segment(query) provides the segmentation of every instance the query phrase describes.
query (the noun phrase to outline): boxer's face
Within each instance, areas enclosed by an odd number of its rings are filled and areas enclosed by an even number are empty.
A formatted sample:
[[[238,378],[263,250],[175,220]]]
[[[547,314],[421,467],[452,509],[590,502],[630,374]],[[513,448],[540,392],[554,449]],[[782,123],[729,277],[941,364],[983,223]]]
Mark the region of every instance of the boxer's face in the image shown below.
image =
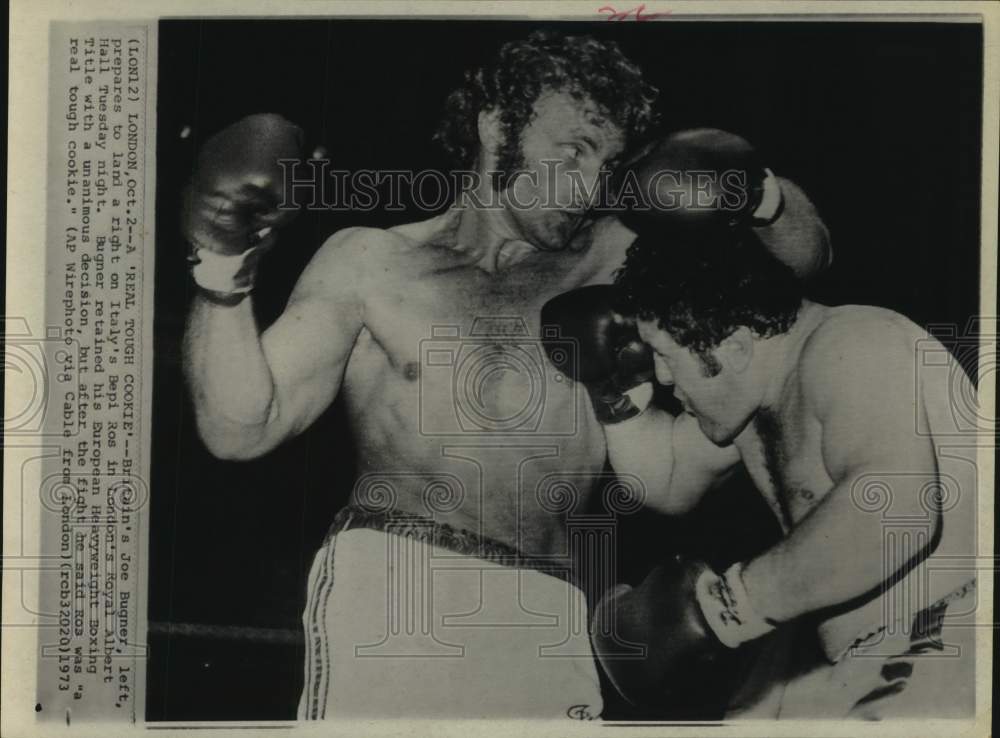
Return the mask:
[[[703,357],[676,343],[668,333],[660,328],[656,322],[638,320],[639,336],[653,348],[657,381],[665,385],[672,385],[676,399],[684,406],[685,411],[696,418],[701,429],[710,440],[720,445],[729,443],[744,429],[752,416],[753,408],[745,365],[731,355],[731,348],[725,345],[709,352],[718,372],[713,372]]]
[[[511,219],[525,240],[543,250],[559,250],[567,245],[587,209],[597,197],[601,171],[624,150],[624,135],[616,126],[602,119],[593,105],[576,99],[566,92],[546,92],[534,104],[534,117],[521,134],[522,173],[504,193]]]

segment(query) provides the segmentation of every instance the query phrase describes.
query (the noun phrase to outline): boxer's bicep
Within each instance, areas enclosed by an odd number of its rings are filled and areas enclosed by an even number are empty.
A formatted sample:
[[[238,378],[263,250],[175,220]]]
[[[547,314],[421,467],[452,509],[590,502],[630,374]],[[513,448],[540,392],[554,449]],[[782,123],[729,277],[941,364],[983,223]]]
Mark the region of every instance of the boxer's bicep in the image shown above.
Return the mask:
[[[328,407],[338,392],[347,362],[363,324],[363,299],[364,269],[362,255],[364,244],[358,244],[359,235],[352,232],[340,232],[327,241],[303,272],[282,315],[263,335],[262,342],[274,385],[273,421],[283,435],[292,435],[302,432]]]

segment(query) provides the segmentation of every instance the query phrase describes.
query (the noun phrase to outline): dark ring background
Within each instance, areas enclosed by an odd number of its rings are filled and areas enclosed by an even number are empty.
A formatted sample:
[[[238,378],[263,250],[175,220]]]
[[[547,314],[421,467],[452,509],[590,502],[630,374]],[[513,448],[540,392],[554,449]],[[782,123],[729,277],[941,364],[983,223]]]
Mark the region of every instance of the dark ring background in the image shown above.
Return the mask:
[[[362,20],[256,21],[169,20],[160,22],[157,159],[156,346],[154,384],[150,588],[150,653],[147,720],[293,719],[301,685],[302,647],[296,639],[308,565],[333,515],[346,498],[353,479],[351,440],[338,402],[303,436],[253,463],[222,463],[209,455],[198,440],[180,366],[180,345],[191,288],[177,228],[178,194],[191,169],[199,141],[250,112],[277,112],[304,127],[308,144],[324,143],[336,169],[407,169],[445,167],[430,138],[445,98],[467,68],[488,57],[501,42],[543,26],[614,38],[660,90],[665,129],[712,125],[737,132],[756,144],[773,170],[802,184],[832,231],[836,263],[813,288],[814,297],[832,304],[867,303],[896,309],[920,324],[952,324],[959,338],[952,346],[974,368],[976,338],[962,333],[978,308],[982,41],[979,24],[743,22],[574,23]],[[624,577],[635,580],[668,546],[724,563],[766,547],[778,531],[749,483],[740,477],[721,489],[685,521],[671,521],[644,512],[621,518],[620,555]],[[298,274],[328,234],[349,225],[386,226],[427,216],[411,209],[393,213],[306,212],[289,228],[266,261],[255,304],[265,327],[279,314]],[[714,705],[629,711],[608,692],[607,717],[715,717]],[[166,633],[169,622],[275,629],[276,640],[219,637],[218,631]]]

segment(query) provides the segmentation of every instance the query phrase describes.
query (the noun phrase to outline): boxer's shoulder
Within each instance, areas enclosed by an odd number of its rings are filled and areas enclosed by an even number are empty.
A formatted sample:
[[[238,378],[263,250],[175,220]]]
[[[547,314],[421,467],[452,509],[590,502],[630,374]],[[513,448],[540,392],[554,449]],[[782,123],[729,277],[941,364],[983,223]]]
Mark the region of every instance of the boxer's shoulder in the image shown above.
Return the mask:
[[[321,275],[332,272],[358,279],[371,275],[384,279],[393,273],[413,266],[414,262],[424,259],[426,249],[420,248],[426,246],[431,235],[424,222],[384,229],[368,227],[351,227],[338,230],[327,238],[313,257],[307,270]]]
[[[599,283],[613,280],[615,272],[623,266],[629,247],[637,236],[615,216],[605,216],[598,219],[586,229],[582,231],[574,241],[572,248],[576,250],[585,251],[584,259],[593,262],[598,269],[600,276]]]
[[[328,237],[321,247],[317,257],[324,253],[331,258],[362,259],[367,263],[372,263],[398,259],[402,253],[414,246],[414,239],[408,236],[407,232],[399,228],[385,229],[359,226],[341,229]]]
[[[900,341],[908,342],[912,336],[922,333],[920,328],[905,316],[888,308],[866,305],[848,305],[829,307],[814,304],[813,307],[822,312],[806,342],[804,350],[813,352],[838,351],[869,351],[880,346],[898,350]]]
[[[906,317],[891,310],[873,306],[848,305],[837,307],[814,306],[823,311],[803,343],[798,360],[800,381],[805,395],[819,401],[841,398],[847,394],[855,394],[859,388],[880,385],[888,378],[902,382],[913,370],[916,342],[921,334],[920,329]]]
[[[346,282],[360,287],[360,280],[376,266],[386,258],[396,238],[386,230],[362,227],[352,227],[338,230],[326,239],[311,259],[300,279],[300,286],[321,287],[327,285],[340,290]]]
[[[617,216],[602,216],[594,221],[589,230],[589,235],[592,245],[609,254],[614,254],[619,252],[623,258],[625,253],[635,238],[635,233],[622,223]]]

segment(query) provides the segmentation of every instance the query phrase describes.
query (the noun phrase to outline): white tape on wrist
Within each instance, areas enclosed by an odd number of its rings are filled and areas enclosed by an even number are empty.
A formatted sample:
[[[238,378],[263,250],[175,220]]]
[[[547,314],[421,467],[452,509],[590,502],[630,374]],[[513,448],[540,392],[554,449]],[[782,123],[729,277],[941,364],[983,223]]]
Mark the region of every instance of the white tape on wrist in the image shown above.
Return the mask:
[[[652,381],[648,381],[623,393],[628,396],[633,405],[641,412],[645,410],[651,402],[654,392],[654,387]]]
[[[735,648],[744,643],[759,637],[775,629],[775,626],[758,614],[752,604],[742,579],[742,563],[735,563],[721,576],[708,568],[700,576],[696,584],[696,596],[703,613],[709,625],[722,643],[731,648]]]
[[[197,285],[206,290],[226,295],[248,294],[254,287],[255,269],[246,269],[248,260],[259,248],[255,247],[236,255],[224,255],[202,248],[197,248],[193,255],[192,275]]]
[[[764,169],[766,175],[763,182],[763,190],[761,202],[754,211],[752,215],[753,220],[760,223],[769,224],[775,220],[780,212],[783,202],[783,196],[778,179],[769,168]]]

